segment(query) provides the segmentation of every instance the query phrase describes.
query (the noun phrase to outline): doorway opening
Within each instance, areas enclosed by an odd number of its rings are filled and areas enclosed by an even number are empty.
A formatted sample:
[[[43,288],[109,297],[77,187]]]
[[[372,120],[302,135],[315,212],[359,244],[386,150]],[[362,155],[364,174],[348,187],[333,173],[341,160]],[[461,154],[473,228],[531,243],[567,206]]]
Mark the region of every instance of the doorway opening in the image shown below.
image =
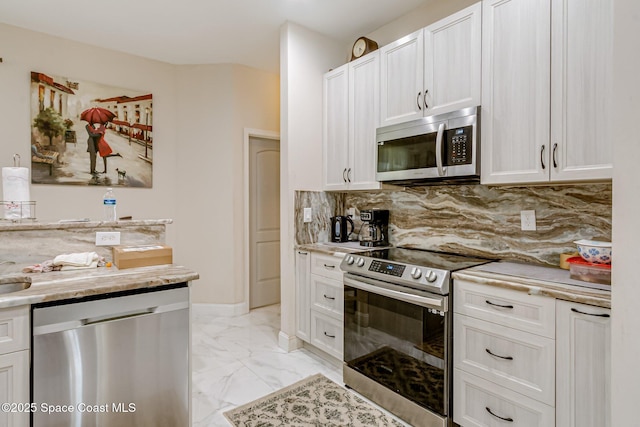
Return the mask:
[[[249,131],[246,136],[247,170],[246,176],[247,180],[246,214],[247,226],[247,267],[246,293],[249,310],[256,308],[279,303],[280,299],[280,143],[278,135],[266,132],[254,131]]]

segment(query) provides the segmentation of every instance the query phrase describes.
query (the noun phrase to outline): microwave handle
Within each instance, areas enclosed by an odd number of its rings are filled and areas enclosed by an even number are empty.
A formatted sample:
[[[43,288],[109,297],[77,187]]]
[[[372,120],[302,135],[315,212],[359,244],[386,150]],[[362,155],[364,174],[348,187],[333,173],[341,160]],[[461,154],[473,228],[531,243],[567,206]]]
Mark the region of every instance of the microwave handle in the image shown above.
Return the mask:
[[[443,139],[445,127],[445,123],[439,123],[436,139],[436,163],[438,171],[438,175],[441,177],[445,175],[447,169],[443,167],[443,163],[442,154],[443,153],[442,146]]]

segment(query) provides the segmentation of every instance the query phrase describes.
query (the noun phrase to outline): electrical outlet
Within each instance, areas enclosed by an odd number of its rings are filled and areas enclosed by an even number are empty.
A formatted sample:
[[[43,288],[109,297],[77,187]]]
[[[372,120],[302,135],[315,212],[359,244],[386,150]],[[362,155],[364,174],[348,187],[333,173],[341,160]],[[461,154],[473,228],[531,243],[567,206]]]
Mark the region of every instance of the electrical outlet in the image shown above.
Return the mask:
[[[347,215],[353,217],[351,218],[355,217],[355,208],[353,207],[347,209]]]
[[[114,246],[120,244],[120,232],[96,232],[96,246]]]
[[[521,231],[536,231],[536,223],[535,210],[522,210],[521,213]]]
[[[304,208],[303,211],[303,221],[304,223],[308,223],[312,222],[312,208],[308,207],[310,208]]]

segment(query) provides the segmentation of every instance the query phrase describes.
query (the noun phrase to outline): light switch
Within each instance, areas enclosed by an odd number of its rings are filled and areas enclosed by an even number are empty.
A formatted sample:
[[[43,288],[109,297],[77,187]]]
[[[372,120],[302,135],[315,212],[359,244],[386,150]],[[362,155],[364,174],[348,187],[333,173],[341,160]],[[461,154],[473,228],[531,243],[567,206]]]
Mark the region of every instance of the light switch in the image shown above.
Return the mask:
[[[312,208],[308,207],[310,208],[304,208],[303,211],[303,221],[304,223],[308,223],[312,222]]]

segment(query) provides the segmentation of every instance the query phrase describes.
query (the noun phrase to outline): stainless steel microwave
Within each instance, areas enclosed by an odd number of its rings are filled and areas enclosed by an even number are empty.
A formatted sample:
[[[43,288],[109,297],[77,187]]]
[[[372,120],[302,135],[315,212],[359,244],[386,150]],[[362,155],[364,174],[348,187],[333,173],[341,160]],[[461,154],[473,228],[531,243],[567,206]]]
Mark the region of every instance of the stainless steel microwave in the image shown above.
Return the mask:
[[[480,107],[470,107],[448,113],[426,117],[404,123],[378,128],[376,132],[377,152],[377,159],[376,180],[400,185],[423,185],[443,183],[480,182]]]

